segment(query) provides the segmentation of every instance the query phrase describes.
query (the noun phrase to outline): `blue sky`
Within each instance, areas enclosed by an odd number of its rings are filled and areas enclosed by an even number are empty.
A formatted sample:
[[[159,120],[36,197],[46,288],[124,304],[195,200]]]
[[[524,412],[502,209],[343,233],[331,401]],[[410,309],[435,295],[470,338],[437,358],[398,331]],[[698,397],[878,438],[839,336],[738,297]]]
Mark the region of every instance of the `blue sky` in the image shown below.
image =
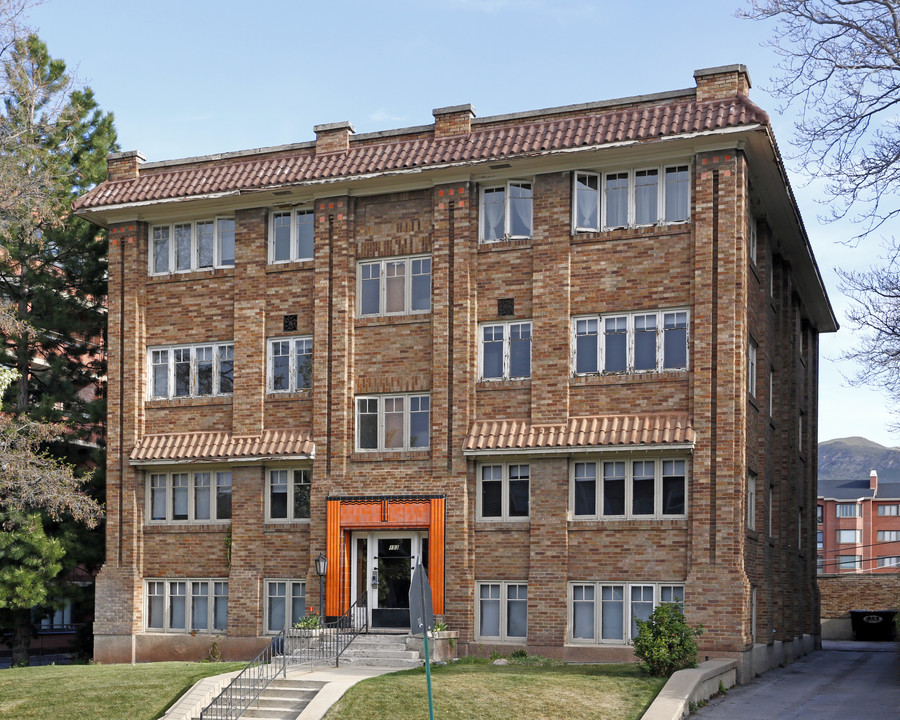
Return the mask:
[[[784,155],[791,154],[792,116],[778,113],[779,104],[765,92],[778,57],[763,45],[772,26],[734,18],[740,0],[581,0],[447,0],[443,1],[385,0],[339,2],[198,0],[50,0],[30,11],[30,21],[55,57],[62,58],[93,91],[102,107],[114,112],[122,150],[140,150],[152,161],[312,140],[315,124],[350,120],[358,133],[432,123],[432,108],[471,102],[480,116],[693,87],[693,70],[736,62],[747,65],[754,85],[750,98],[768,111]],[[848,387],[842,376],[854,369],[833,359],[854,341],[847,327],[822,339],[819,440],[857,435],[888,445],[900,445],[900,434],[888,432],[887,397],[873,390]],[[793,171],[793,184],[834,308],[843,326],[846,303],[839,291],[833,267],[862,267],[877,259],[879,238],[872,238],[855,248],[839,242],[855,235],[856,227],[847,222],[822,225],[816,185]]]

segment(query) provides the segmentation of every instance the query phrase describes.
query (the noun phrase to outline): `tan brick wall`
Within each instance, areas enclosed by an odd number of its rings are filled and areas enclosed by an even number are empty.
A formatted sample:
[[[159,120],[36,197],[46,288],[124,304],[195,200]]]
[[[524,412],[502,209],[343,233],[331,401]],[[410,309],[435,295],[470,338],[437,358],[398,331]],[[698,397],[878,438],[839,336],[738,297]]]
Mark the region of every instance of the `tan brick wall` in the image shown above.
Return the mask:
[[[849,617],[849,610],[900,610],[900,574],[895,573],[890,575],[826,575],[818,577],[818,585],[821,596],[821,617],[826,618],[836,618]]]

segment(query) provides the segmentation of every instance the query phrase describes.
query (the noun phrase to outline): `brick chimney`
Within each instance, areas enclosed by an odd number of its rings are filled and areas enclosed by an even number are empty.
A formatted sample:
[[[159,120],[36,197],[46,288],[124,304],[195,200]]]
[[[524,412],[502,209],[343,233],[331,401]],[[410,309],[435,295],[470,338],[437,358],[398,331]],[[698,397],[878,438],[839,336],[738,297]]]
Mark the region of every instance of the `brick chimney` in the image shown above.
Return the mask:
[[[109,181],[132,179],[138,178],[140,173],[139,165],[146,160],[145,156],[140,151],[127,151],[108,154],[107,158],[108,176]]]
[[[738,95],[748,96],[751,84],[746,66],[742,64],[735,64],[695,70],[694,76],[697,87],[696,92],[696,98],[698,102],[728,98]]]
[[[873,495],[878,493],[877,492],[878,478],[876,470],[872,469],[870,473],[870,480],[869,478],[870,485],[870,489],[874,491]]]
[[[466,134],[471,131],[471,121],[476,116],[474,107],[470,104],[459,105],[437,108],[432,111],[435,121],[434,137],[438,138]]]
[[[355,133],[355,129],[349,121],[345,121],[327,124],[321,124],[313,127],[317,137],[316,142],[316,154],[323,154],[335,152],[346,152],[349,148],[349,139],[351,134]]]

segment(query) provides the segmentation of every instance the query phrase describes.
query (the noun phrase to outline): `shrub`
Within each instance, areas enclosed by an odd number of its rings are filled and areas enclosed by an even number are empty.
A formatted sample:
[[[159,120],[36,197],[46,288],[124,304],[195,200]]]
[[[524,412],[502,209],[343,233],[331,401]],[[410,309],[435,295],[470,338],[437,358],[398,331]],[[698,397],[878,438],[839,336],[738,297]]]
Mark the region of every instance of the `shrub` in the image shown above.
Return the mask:
[[[700,636],[703,631],[702,627],[692,628],[687,624],[680,606],[674,603],[662,603],[654,609],[647,621],[637,619],[638,635],[633,641],[635,655],[640,659],[642,668],[653,677],[666,677],[678,670],[697,666],[697,644],[695,638]]]

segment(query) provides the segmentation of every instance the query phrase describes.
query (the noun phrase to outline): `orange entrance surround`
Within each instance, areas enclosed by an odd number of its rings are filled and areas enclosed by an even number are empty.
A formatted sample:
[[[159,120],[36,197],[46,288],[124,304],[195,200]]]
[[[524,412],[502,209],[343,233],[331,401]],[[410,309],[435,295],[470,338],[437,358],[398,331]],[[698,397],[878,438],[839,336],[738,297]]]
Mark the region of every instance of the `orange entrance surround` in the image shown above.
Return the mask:
[[[342,615],[350,606],[351,571],[350,562],[351,555],[350,540],[352,530],[398,530],[427,529],[429,533],[429,579],[432,591],[434,614],[444,614],[444,555],[445,533],[445,498],[431,496],[410,498],[394,497],[389,498],[369,497],[327,499],[326,553],[329,560],[326,579],[326,616]]]

